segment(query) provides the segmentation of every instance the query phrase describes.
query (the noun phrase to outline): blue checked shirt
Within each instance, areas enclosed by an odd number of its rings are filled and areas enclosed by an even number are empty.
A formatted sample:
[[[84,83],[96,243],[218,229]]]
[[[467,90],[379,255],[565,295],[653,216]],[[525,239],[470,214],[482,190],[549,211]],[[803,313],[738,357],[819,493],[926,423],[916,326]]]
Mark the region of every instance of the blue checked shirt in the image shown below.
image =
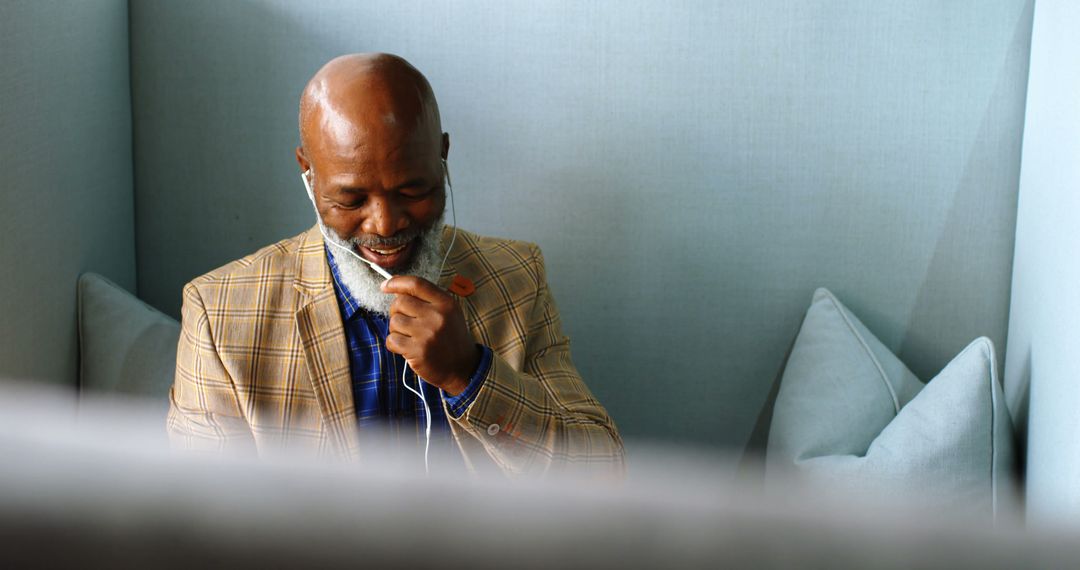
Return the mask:
[[[359,306],[347,289],[341,284],[338,268],[333,255],[327,250],[327,259],[332,273],[335,290],[342,316],[349,355],[353,395],[358,424],[361,428],[368,426],[383,428],[393,439],[414,438],[421,443],[424,437],[425,413],[419,398],[402,385],[402,373],[406,364],[404,358],[387,350],[385,344],[389,323],[388,317],[367,310]],[[441,391],[419,380],[410,367],[405,373],[405,380],[412,389],[420,391],[420,385],[432,415],[432,446],[449,445],[451,438],[448,421],[439,396]],[[481,361],[466,390],[457,396],[441,393],[450,412],[455,418],[460,416],[474,400],[486,376],[492,360],[492,349],[481,345],[482,351]]]

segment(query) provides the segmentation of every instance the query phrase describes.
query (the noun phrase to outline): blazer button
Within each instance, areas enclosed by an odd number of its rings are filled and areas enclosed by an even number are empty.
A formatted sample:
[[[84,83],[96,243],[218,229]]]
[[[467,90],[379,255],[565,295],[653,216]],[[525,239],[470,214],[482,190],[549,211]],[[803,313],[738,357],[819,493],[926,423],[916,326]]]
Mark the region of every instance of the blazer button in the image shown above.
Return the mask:
[[[497,423],[493,423],[488,426],[486,431],[489,436],[494,436],[500,431],[500,427]]]

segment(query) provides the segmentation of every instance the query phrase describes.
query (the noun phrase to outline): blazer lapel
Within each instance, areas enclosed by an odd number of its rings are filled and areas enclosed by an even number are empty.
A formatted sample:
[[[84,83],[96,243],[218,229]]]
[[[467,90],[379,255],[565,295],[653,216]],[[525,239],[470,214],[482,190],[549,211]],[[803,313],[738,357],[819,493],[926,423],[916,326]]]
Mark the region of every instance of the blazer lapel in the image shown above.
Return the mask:
[[[317,226],[307,233],[297,255],[298,272],[293,285],[301,295],[300,308],[295,314],[297,331],[300,337],[310,379],[322,413],[322,418],[333,441],[344,457],[353,458],[358,456],[359,442],[351,382],[350,367],[344,328],[325,255],[322,237]]]
[[[436,284],[444,290],[449,289],[454,277],[458,274],[460,266],[467,265],[467,260],[470,250],[463,241],[464,237],[459,234],[458,238],[455,242]],[[477,340],[486,344],[491,343],[475,305],[476,301],[472,296],[467,297],[457,297],[465,317],[467,325]],[[453,226],[449,226],[444,230],[443,242],[449,244],[453,234]],[[464,277],[472,279],[475,275],[463,275]]]

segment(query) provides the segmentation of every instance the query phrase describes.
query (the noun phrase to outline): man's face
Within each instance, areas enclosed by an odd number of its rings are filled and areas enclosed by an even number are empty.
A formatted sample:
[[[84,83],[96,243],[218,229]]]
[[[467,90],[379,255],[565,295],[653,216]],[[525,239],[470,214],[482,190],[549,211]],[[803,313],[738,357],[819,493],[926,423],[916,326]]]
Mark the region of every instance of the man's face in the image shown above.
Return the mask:
[[[421,244],[417,238],[439,221],[445,205],[442,159],[446,139],[423,128],[402,132],[389,118],[381,128],[363,130],[352,126],[344,131],[333,132],[315,142],[306,154],[314,173],[313,188],[316,203],[324,224],[342,238],[355,244],[357,253],[391,272],[397,272],[409,266]]]

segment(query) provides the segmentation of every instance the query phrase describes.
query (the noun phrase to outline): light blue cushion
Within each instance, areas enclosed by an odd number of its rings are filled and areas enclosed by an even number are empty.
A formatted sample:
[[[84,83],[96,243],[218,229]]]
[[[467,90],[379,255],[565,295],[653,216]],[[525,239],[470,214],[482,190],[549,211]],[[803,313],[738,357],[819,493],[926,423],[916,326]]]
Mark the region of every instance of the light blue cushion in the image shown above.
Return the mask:
[[[180,329],[178,322],[146,304],[116,284],[97,274],[89,273],[80,276],[78,283],[78,298],[80,361],[80,389],[86,392],[107,392],[152,397],[167,405],[167,394],[173,380]]]
[[[1014,449],[1009,420],[997,374],[993,343],[987,338],[976,339],[925,386],[828,290],[818,289],[805,319],[785,369],[775,406],[766,455],[766,478],[771,487],[785,483],[791,475],[836,485],[851,493],[917,497],[939,504],[962,506],[965,510],[988,514],[997,512],[999,503],[1009,496],[1012,486]]]

